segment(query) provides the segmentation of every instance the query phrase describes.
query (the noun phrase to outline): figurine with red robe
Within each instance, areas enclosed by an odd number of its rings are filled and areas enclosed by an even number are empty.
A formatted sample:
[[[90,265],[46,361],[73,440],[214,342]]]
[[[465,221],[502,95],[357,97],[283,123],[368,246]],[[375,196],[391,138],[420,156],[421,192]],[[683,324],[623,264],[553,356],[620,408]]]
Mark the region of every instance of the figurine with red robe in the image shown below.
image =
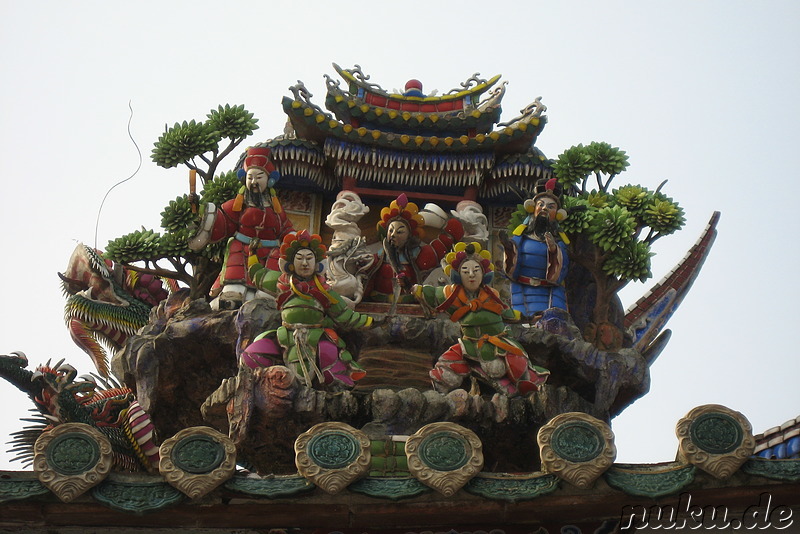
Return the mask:
[[[236,308],[244,301],[254,298],[259,292],[248,275],[247,264],[248,252],[253,251],[260,264],[275,272],[275,279],[279,274],[278,259],[279,245],[284,236],[293,231],[292,223],[282,209],[273,186],[280,176],[270,158],[270,149],[265,147],[248,148],[243,168],[245,172],[244,185],[237,196],[217,207],[212,203],[207,204],[199,232],[189,243],[190,249],[199,250],[208,243],[218,242],[224,239],[228,240],[222,270],[211,291],[211,296],[219,296],[218,306],[222,308]]]

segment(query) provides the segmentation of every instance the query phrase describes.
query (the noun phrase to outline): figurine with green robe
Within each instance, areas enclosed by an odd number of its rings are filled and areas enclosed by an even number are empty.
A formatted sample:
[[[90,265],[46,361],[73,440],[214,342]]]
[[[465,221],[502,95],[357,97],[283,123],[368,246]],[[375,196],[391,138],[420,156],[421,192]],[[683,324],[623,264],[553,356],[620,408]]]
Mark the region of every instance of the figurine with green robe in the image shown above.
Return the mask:
[[[353,387],[366,373],[355,361],[337,332],[338,328],[348,330],[369,328],[372,324],[372,318],[354,311],[347,306],[345,300],[329,287],[320,276],[326,249],[318,235],[303,231],[286,235],[280,248],[280,265],[283,272],[278,280],[253,257],[249,260],[251,277],[256,287],[275,295],[283,326],[259,335],[242,353],[241,362],[252,369],[282,364],[292,369],[307,387],[319,386],[328,389],[337,390]]]
[[[520,321],[520,312],[511,309],[501,300],[498,292],[488,285],[493,278],[493,268],[490,254],[477,243],[468,243],[459,242],[446,257],[445,274],[449,275],[453,284],[437,287],[425,285],[414,285],[413,293],[422,305],[449,314],[451,321],[460,322],[462,335],[458,342],[441,355],[430,374],[434,388],[442,394],[459,388],[466,377],[471,375],[490,386],[496,391],[507,396],[526,395],[536,391],[548,378],[549,370],[533,365],[523,347],[509,335],[505,321]]]

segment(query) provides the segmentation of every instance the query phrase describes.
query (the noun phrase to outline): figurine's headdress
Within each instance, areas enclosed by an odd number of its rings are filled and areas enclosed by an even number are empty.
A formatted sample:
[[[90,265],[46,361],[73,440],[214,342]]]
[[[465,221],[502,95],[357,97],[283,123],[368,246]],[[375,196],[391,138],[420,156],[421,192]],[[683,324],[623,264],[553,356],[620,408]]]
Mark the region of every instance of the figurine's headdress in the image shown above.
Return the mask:
[[[243,166],[245,172],[251,168],[255,167],[264,170],[269,176],[268,186],[272,188],[281,176],[271,159],[271,149],[267,147],[250,147],[247,151]]]
[[[483,284],[487,285],[491,283],[494,275],[494,267],[492,263],[491,255],[488,250],[483,250],[480,244],[476,242],[467,243],[463,242],[454,244],[453,251],[447,254],[445,260],[444,274],[450,277],[451,281],[456,284],[461,284],[460,266],[467,260],[474,260],[480,264],[484,273]]]
[[[243,166],[238,172],[237,175],[242,184],[236,197],[232,210],[238,212],[242,210],[246,188],[244,184],[247,170],[251,168],[259,168],[265,171],[268,176],[267,186],[272,199],[273,210],[280,213],[282,209],[273,186],[280,180],[281,176],[279,171],[277,171],[271,159],[271,150],[267,147],[250,147],[247,151]]]
[[[293,273],[294,267],[294,259],[298,251],[302,249],[309,249],[314,253],[315,259],[318,263],[317,272],[322,272],[324,267],[321,262],[326,256],[327,249],[319,235],[315,234],[311,234],[306,230],[301,230],[303,231],[290,233],[285,236],[280,247],[280,260],[281,268],[284,272]]]
[[[536,203],[541,197],[548,197],[554,199],[559,209],[556,211],[555,221],[563,221],[567,216],[567,212],[561,206],[561,196],[564,190],[555,177],[550,179],[541,179],[536,182],[533,192],[533,197],[525,200],[523,204],[526,215],[523,221],[512,231],[513,235],[520,235],[524,232],[531,220],[535,211]],[[570,243],[562,231],[559,234],[565,243]]]
[[[415,203],[409,202],[406,194],[402,194],[393,200],[389,206],[382,209],[380,215],[380,219],[377,225],[377,231],[381,237],[385,237],[390,222],[397,220],[403,221],[409,227],[411,234],[415,235],[421,239],[424,235],[425,220],[419,213],[419,208]]]
[[[541,179],[537,181],[534,187],[534,195],[532,201],[534,205],[537,199],[543,196],[548,196],[554,199],[561,208],[561,198],[563,191],[561,184],[560,185],[555,177],[550,179]],[[528,206],[528,200],[525,203],[526,211]],[[527,210],[532,212],[534,210]]]

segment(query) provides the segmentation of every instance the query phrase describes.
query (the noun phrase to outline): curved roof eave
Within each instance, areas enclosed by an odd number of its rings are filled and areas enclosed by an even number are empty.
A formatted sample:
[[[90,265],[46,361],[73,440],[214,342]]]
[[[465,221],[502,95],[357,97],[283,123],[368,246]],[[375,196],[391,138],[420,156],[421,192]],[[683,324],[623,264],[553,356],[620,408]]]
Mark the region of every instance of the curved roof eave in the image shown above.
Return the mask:
[[[299,137],[322,143],[328,136],[351,142],[401,150],[418,150],[434,152],[445,152],[493,151],[497,153],[526,152],[533,144],[546,123],[546,116],[525,115],[508,124],[499,130],[473,136],[445,137],[399,134],[389,133],[363,127],[356,128],[335,119],[331,115],[304,101],[284,97],[282,105]]]

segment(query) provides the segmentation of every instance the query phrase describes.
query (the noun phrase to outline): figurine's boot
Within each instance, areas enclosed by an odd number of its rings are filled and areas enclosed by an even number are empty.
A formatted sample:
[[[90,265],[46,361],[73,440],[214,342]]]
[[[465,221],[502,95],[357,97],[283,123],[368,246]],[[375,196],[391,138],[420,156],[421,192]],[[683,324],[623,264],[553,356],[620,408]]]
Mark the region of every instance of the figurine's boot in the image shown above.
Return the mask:
[[[491,380],[491,383],[495,390],[502,394],[506,395],[508,397],[513,397],[517,395],[518,391],[517,385],[514,384],[511,380],[504,376],[503,378]]]
[[[528,359],[524,354],[519,354],[507,353],[505,356],[506,374],[506,378],[513,386],[514,394],[526,395],[535,391],[538,389],[536,383],[530,380],[530,363]]]
[[[221,291],[216,298],[213,299],[210,304],[213,311],[223,310],[231,310],[240,308],[244,301],[247,288],[242,284],[229,284],[222,286]]]
[[[460,375],[445,367],[432,369],[429,373],[432,383],[433,388],[436,392],[444,394],[448,393],[460,387],[461,386],[466,375]]]
[[[507,352],[505,359],[507,370],[507,376],[512,382],[516,384],[519,394],[526,395],[533,392],[538,391],[540,385],[544,384],[549,375],[549,371],[541,367],[533,366],[525,355],[518,355]]]
[[[460,343],[452,346],[442,354],[435,365],[434,369],[429,372],[435,390],[441,393],[447,393],[459,387],[470,371],[470,366],[464,359],[462,349]]]
[[[342,389],[354,387],[356,381],[364,377],[367,374],[353,361],[349,352],[345,350],[340,350],[336,343],[326,340],[320,340],[318,346],[319,367],[323,374],[325,386],[333,386],[333,389]]]
[[[250,344],[241,354],[241,363],[252,369],[263,367],[270,367],[281,361],[281,348],[274,339],[268,338],[261,338]]]

